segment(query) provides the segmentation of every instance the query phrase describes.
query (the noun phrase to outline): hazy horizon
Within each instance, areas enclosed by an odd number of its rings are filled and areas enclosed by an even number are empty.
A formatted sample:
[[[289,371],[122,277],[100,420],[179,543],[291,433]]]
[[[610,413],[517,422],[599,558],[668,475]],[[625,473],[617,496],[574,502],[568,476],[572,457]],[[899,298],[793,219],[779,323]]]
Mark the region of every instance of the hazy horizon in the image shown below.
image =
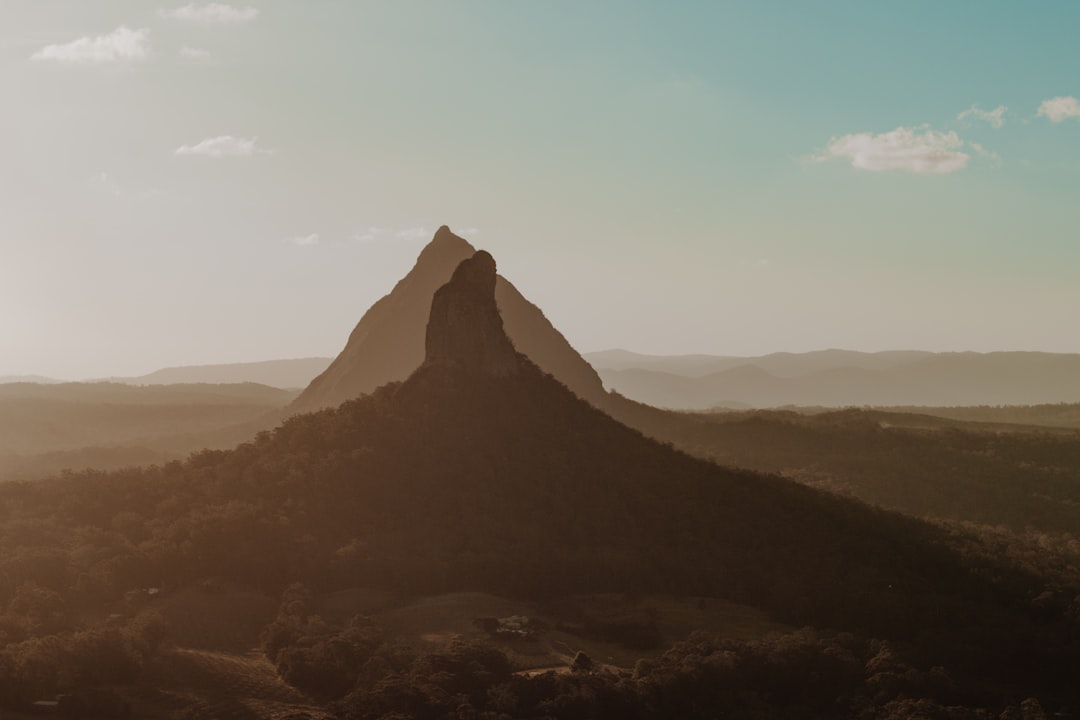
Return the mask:
[[[821,353],[838,353],[855,352],[869,355],[914,352],[927,352],[933,355],[968,355],[974,353],[980,355],[1021,353],[1026,354],[1075,355],[1080,353],[1055,353],[1046,351],[1026,350],[972,351],[968,350],[946,351],[925,351],[909,348],[897,348],[875,351],[853,351],[848,348],[823,348],[795,352],[783,350],[746,355],[699,353],[677,353],[664,354],[642,353],[624,348],[605,348],[600,350],[578,351],[586,362],[593,363],[591,357],[608,353],[627,353],[645,360],[667,358],[674,360],[681,358],[723,358],[752,360],[780,355],[806,356]],[[221,367],[271,365],[275,363],[309,360],[322,360],[329,364],[336,356],[336,354],[316,356],[268,358],[160,366],[141,372],[126,375],[114,374],[88,376],[57,376],[38,373],[9,373],[0,375],[0,382],[35,382],[39,381],[82,382],[102,382],[137,379],[146,376],[156,376],[163,371],[186,370]],[[174,382],[261,382],[256,380],[212,381],[179,380]],[[608,370],[613,369],[602,364],[592,364],[597,370]],[[290,387],[285,385],[266,383],[274,387]],[[633,364],[627,368],[637,368]],[[161,384],[161,380],[153,384]]]
[[[1060,1],[1027,8],[997,1],[972,8],[918,2],[901,10],[841,1],[818,5],[735,3],[677,8],[641,3],[501,5],[467,2],[453,5],[258,2],[233,4],[7,0],[0,9],[0,158],[0,376],[33,374],[66,379],[141,375],[165,367],[337,355],[363,311],[393,287],[442,223],[498,258],[500,269],[583,354],[617,347],[648,354],[757,355],[827,349],[1080,352],[1073,313],[1080,304],[1080,249],[1069,230],[1080,225],[1080,88],[1074,76],[1080,53],[1072,38],[1080,6]]]

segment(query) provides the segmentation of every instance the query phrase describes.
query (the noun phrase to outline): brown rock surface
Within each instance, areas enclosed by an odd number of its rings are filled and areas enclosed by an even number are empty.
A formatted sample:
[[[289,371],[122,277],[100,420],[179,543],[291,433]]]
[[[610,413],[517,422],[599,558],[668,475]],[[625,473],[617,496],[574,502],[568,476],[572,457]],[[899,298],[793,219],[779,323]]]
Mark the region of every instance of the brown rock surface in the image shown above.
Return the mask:
[[[519,369],[518,356],[503,327],[503,322],[495,301],[496,263],[490,254],[481,249],[472,257],[461,262],[448,283],[434,293],[426,335],[426,364],[450,363],[495,376],[516,375]]]

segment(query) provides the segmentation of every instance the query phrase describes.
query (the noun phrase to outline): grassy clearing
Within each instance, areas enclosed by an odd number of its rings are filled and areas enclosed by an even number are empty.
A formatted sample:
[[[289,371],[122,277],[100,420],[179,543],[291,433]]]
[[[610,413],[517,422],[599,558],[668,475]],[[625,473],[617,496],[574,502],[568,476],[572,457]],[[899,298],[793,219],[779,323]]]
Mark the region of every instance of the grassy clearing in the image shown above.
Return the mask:
[[[134,718],[180,718],[187,720],[277,720],[307,718],[318,720],[329,717],[317,704],[279,679],[272,664],[258,652],[239,654],[183,648],[164,651],[149,667],[144,682],[125,693],[132,705]]]
[[[520,673],[566,672],[576,652],[584,651],[596,664],[630,670],[639,658],[656,656],[697,628],[737,638],[752,638],[787,629],[754,609],[713,599],[666,596],[580,595],[542,604],[469,591],[408,599],[368,589],[352,589],[323,596],[317,600],[317,610],[330,622],[344,621],[356,614],[368,615],[391,635],[406,640],[421,649],[436,649],[455,639],[489,639],[508,656]],[[326,714],[316,702],[281,681],[273,666],[257,648],[260,631],[276,614],[278,599],[222,583],[214,583],[169,593],[147,604],[147,608],[162,614],[170,626],[170,646],[152,661],[140,685],[119,689],[132,706],[135,717],[233,720],[325,718]],[[648,617],[660,631],[661,643],[653,649],[639,650],[577,632],[586,617]],[[490,637],[474,622],[481,617],[503,618],[514,615],[527,616],[546,627],[531,637]]]
[[[358,590],[335,594],[322,602],[342,618],[355,614],[368,614],[392,635],[410,640],[421,646],[438,647],[455,638],[488,638],[474,623],[478,618],[523,615],[539,621],[549,628],[531,639],[501,637],[493,640],[519,670],[566,667],[578,651],[583,651],[599,663],[630,669],[639,658],[659,655],[673,643],[686,638],[696,628],[736,638],[753,638],[790,628],[770,620],[760,610],[709,598],[684,598],[660,595],[633,597],[617,595],[582,595],[542,605],[472,591],[401,600],[392,606],[389,597]],[[659,647],[649,650],[631,649],[619,643],[585,636],[577,629],[586,614],[600,617],[633,615],[654,618],[662,639]]]

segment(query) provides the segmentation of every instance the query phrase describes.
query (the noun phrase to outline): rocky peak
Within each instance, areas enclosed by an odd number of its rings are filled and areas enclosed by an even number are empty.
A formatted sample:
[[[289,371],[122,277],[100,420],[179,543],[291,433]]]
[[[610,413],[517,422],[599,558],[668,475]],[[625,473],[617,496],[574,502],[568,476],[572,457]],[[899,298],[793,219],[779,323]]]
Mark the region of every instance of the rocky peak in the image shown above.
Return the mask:
[[[448,226],[442,225],[435,233],[431,241],[424,248],[418,258],[417,266],[432,265],[441,265],[443,259],[454,257],[460,257],[466,254],[471,255],[475,250],[468,241],[452,232]]]
[[[481,250],[459,264],[448,283],[437,290],[433,298],[426,333],[426,364],[455,364],[496,376],[516,375],[520,368],[518,355],[504,331],[502,320],[495,300],[496,264],[491,254]]]

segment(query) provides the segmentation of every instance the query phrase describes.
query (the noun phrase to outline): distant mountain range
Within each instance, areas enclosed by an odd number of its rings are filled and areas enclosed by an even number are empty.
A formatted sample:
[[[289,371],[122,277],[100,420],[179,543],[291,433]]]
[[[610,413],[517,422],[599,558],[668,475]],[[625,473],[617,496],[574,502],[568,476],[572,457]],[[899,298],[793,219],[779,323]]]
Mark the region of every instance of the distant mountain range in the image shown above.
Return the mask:
[[[255,383],[281,389],[300,389],[305,387],[330,364],[332,358],[318,357],[284,359],[238,363],[166,367],[141,376],[118,376],[80,381],[87,383],[118,383],[132,385],[217,384]],[[0,385],[21,383],[44,384],[62,384],[70,381],[36,375],[0,376]]]
[[[770,408],[792,406],[838,407],[857,406],[907,406],[928,407],[1049,404],[1080,402],[1080,355],[1033,352],[943,353],[909,350],[870,353],[835,349],[801,353],[774,353],[760,356],[648,355],[617,349],[579,355],[533,303],[524,298],[510,282],[498,275],[495,294],[506,332],[516,348],[587,401],[626,421],[624,398],[660,408],[687,410]],[[304,389],[288,409],[292,412],[305,412],[333,406],[372,391],[386,383],[405,379],[423,360],[425,326],[433,294],[448,279],[457,265],[475,252],[475,247],[443,226],[419,256],[413,269],[363,315],[337,358],[314,357],[242,363],[171,367],[136,377],[114,377],[91,381],[144,385],[256,383],[281,389]],[[0,377],[0,384],[23,383],[52,384],[65,382],[37,375]]]
[[[901,351],[869,353],[841,350],[829,350],[797,354],[778,353],[756,357],[693,355],[671,356],[642,355],[622,350],[611,350],[584,355],[601,375],[606,387],[629,398],[658,407],[699,410],[714,408],[764,408],[788,406],[935,406],[1022,405],[1080,401],[1080,355],[1032,352],[948,353]]]
[[[0,384],[13,384],[20,383],[43,384],[56,384],[65,382],[65,381],[38,375],[9,375],[5,376],[0,376]]]
[[[189,384],[215,384],[255,383],[283,389],[299,389],[305,387],[330,364],[331,358],[310,357],[306,358],[272,360],[255,362],[172,367],[164,368],[142,376],[107,378],[106,381],[140,385]]]

